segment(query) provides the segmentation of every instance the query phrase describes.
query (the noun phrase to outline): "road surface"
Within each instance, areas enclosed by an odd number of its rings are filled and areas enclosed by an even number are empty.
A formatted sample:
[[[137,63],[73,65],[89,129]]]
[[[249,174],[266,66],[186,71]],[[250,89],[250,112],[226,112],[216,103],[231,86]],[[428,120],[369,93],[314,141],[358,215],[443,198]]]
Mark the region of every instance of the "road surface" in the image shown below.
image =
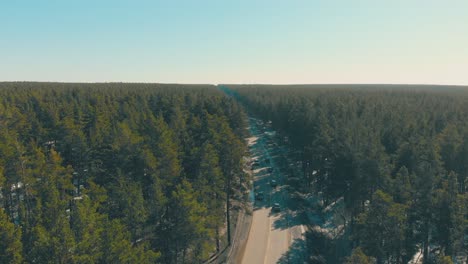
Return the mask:
[[[289,199],[288,186],[286,185],[287,177],[283,172],[288,170],[281,170],[277,161],[283,158],[284,153],[270,139],[274,133],[258,120],[250,118],[250,131],[253,137],[249,139],[250,149],[254,159],[258,164],[254,168],[254,193],[264,191],[264,200],[254,200],[254,209],[252,223],[244,254],[241,262],[246,264],[259,263],[306,263],[305,241],[304,236],[305,229],[304,222],[300,213],[294,209],[294,203]],[[275,203],[279,203],[280,207],[280,212],[272,212],[272,205]],[[271,180],[276,180],[278,184],[276,188],[271,186]]]

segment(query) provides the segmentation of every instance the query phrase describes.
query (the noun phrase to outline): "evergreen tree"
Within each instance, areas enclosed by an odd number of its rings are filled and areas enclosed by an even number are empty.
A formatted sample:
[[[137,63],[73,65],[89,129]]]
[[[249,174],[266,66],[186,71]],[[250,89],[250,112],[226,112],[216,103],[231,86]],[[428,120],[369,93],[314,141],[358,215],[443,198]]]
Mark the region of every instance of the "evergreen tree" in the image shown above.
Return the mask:
[[[12,222],[10,222],[3,208],[0,208],[0,259],[0,263],[23,263],[22,251],[23,247],[21,240],[21,230],[15,226]]]
[[[359,216],[358,227],[356,231],[356,235],[359,239],[364,250],[377,259],[377,263],[382,263],[389,261],[396,263],[400,263],[402,257],[404,246],[406,215],[406,206],[393,202],[391,196],[379,190],[374,193],[368,211]]]
[[[351,256],[347,257],[344,263],[347,264],[370,264],[374,263],[373,259],[366,255],[365,254],[360,247],[358,247],[354,249]]]

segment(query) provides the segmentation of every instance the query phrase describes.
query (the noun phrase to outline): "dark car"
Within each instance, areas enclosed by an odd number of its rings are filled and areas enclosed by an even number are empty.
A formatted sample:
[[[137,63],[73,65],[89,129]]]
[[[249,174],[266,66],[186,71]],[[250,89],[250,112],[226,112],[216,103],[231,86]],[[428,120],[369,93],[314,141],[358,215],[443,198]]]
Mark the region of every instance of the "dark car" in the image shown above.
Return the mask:
[[[277,181],[275,180],[271,180],[271,182],[270,183],[273,188],[277,187]]]
[[[275,212],[280,212],[281,211],[279,203],[274,203],[272,207],[272,211]]]
[[[288,181],[287,181],[290,186],[294,186],[297,187],[301,186],[301,182],[299,178],[297,177],[292,177],[288,178]]]
[[[258,200],[263,200],[264,198],[264,192],[262,191],[258,192],[257,192],[255,196],[255,199]]]
[[[259,167],[261,165],[257,162],[256,162],[252,163],[252,164],[251,168],[254,169]]]

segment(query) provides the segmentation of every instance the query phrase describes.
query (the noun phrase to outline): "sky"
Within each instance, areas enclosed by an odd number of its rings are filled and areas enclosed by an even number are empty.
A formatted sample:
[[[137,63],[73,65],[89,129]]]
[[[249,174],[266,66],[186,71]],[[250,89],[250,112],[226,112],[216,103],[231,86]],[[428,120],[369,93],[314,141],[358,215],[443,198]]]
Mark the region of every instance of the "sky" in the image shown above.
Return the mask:
[[[291,84],[338,83],[444,84],[468,85],[468,0],[462,0],[283,0],[206,0],[127,1],[115,0],[18,0],[14,1],[0,0],[0,81],[116,82],[201,83],[246,83]]]

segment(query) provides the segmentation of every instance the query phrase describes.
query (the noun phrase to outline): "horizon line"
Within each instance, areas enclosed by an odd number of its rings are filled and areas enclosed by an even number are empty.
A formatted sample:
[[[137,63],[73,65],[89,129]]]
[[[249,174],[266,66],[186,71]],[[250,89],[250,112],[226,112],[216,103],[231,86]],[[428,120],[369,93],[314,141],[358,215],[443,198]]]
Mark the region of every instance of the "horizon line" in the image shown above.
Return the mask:
[[[238,82],[230,83],[207,83],[197,82],[154,82],[138,81],[134,82],[128,81],[28,81],[0,81],[0,83],[49,83],[72,84],[154,84],[177,85],[210,85],[214,86],[227,85],[261,85],[284,86],[295,86],[318,85],[363,85],[367,86],[371,85],[382,86],[388,85],[389,86],[447,86],[468,87],[468,84],[450,84],[428,83],[259,83],[261,82],[243,83]]]

